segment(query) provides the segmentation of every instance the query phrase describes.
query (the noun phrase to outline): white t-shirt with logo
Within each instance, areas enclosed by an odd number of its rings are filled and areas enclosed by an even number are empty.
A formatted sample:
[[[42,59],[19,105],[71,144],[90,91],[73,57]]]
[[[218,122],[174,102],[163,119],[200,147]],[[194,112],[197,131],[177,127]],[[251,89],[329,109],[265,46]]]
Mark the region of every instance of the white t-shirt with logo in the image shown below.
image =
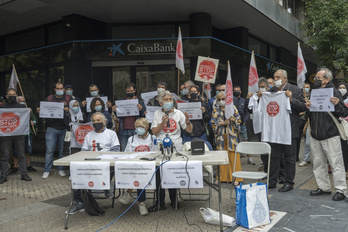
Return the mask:
[[[154,143],[154,139],[155,141],[156,137],[157,136],[148,134],[148,136],[147,136],[143,139],[137,135],[136,135],[129,137],[125,150],[125,152],[145,152],[156,151],[158,150],[156,145]]]
[[[291,145],[291,125],[290,116],[291,110],[290,99],[286,96],[284,91],[280,91],[275,93],[264,92],[261,97],[259,103],[259,110],[261,113],[261,129],[261,141],[289,145]]]
[[[98,133],[94,131],[89,132],[86,136],[83,144],[82,147],[83,150],[94,151],[100,151],[109,152],[111,148],[120,145],[116,132],[109,129],[105,129],[102,133]]]
[[[169,114],[170,125],[169,129],[166,124],[162,130],[158,133],[157,138],[161,139],[162,141],[166,136],[167,133],[171,139],[174,143],[177,150],[180,151],[182,150],[182,144],[181,131],[180,126],[182,129],[186,129],[185,114],[180,111],[174,108],[174,112],[170,113]],[[165,114],[166,113],[161,110],[163,109],[158,109],[154,114],[151,128],[157,127],[162,121],[162,119]]]
[[[258,108],[259,106],[258,98],[259,100],[259,98],[255,92],[254,95],[249,99],[249,103],[248,107],[251,111],[252,109],[253,117],[253,129],[255,134],[260,133],[262,129],[261,126],[262,125],[261,120],[261,113]]]

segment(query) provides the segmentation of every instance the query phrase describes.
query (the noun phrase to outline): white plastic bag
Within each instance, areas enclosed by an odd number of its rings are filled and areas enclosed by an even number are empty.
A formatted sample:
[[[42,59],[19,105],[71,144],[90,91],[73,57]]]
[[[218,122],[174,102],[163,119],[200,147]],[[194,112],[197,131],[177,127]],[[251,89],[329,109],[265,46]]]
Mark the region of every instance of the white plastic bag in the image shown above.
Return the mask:
[[[216,225],[220,225],[219,212],[209,208],[200,208],[200,213],[201,213],[203,218],[206,223]],[[230,227],[234,227],[236,224],[235,219],[232,217],[225,214],[222,214],[223,224],[223,226]]]

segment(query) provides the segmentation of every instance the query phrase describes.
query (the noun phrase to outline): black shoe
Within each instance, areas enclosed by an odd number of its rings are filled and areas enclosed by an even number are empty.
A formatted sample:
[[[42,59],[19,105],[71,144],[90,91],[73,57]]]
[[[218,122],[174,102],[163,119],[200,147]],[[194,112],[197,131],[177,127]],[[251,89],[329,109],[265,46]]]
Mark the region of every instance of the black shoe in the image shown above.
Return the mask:
[[[325,192],[321,189],[319,188],[316,190],[314,190],[310,192],[310,195],[313,196],[327,195],[331,195],[331,192]]]
[[[279,180],[279,184],[285,184],[286,182],[284,178],[280,178]]]
[[[14,167],[9,173],[9,175],[13,175],[18,173],[18,168],[16,168]]]
[[[28,166],[27,169],[28,172],[37,172],[37,169],[33,168],[32,166]]]
[[[273,184],[269,184],[268,189],[275,189],[276,188],[276,184],[272,185]]]
[[[7,182],[7,177],[1,177],[0,180],[0,184],[4,184],[2,183]]]
[[[21,176],[21,180],[28,181],[32,181],[32,180],[27,174],[24,174]]]
[[[293,189],[293,185],[286,183],[282,186],[284,187],[282,187],[277,191],[282,192],[287,192]]]
[[[347,197],[345,195],[339,192],[336,192],[332,199],[334,201],[341,201],[345,199]]]

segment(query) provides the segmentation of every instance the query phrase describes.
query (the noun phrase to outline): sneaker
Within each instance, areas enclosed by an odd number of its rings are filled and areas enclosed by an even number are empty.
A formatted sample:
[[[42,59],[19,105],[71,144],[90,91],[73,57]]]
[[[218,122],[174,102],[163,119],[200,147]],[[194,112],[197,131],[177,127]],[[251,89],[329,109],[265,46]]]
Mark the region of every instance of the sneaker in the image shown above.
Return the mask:
[[[139,211],[140,215],[144,216],[148,214],[148,211],[146,207],[145,202],[140,202],[139,205]]]
[[[119,198],[119,202],[125,205],[129,204],[129,203],[131,200],[131,196],[128,192],[124,192],[122,196],[120,197]]]
[[[18,168],[14,167],[13,167],[11,171],[10,170],[9,175],[13,175],[18,173]]]
[[[28,166],[27,169],[28,172],[37,172],[37,170],[31,166]]]
[[[24,174],[21,176],[21,180],[28,181],[32,181],[32,180],[27,174]]]
[[[251,157],[248,157],[248,162],[247,160],[248,164],[253,165],[255,165],[255,163]]]
[[[302,167],[307,166],[310,164],[306,161],[303,161],[297,166]]]
[[[82,202],[77,202],[76,200],[73,204],[72,208],[70,209],[69,214],[72,215],[80,212],[84,212],[85,211],[84,206]]]
[[[64,177],[66,176],[66,174],[64,170],[59,170],[58,173],[59,176]]]
[[[50,173],[48,172],[44,172],[42,176],[43,179],[47,179],[48,178]]]
[[[105,190],[104,193],[106,198],[111,199],[113,198],[113,195],[111,191],[109,190]]]

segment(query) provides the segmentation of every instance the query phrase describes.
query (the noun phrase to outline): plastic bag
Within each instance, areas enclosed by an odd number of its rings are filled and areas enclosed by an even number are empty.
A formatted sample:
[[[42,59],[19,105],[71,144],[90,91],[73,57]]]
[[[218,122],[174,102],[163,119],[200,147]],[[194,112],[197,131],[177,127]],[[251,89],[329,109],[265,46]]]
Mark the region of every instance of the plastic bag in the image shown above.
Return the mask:
[[[204,220],[207,224],[220,225],[219,212],[209,208],[200,208],[200,213],[201,213]],[[232,217],[225,214],[222,214],[223,224],[223,226],[230,227],[234,227],[236,224],[235,219]]]

